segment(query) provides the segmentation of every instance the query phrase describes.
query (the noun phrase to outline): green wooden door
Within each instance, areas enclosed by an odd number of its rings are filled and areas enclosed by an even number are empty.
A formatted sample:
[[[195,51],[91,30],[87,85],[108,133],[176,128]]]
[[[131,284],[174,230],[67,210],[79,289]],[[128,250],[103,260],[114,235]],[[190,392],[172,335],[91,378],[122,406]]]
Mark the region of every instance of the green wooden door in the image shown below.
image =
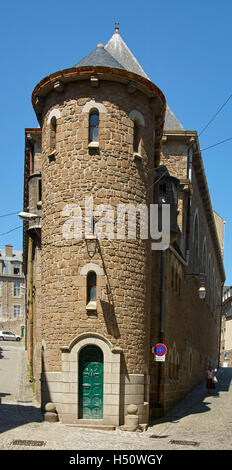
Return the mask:
[[[103,354],[100,348],[90,345],[82,349],[79,356],[79,405],[79,418],[88,419],[99,419],[103,418]]]

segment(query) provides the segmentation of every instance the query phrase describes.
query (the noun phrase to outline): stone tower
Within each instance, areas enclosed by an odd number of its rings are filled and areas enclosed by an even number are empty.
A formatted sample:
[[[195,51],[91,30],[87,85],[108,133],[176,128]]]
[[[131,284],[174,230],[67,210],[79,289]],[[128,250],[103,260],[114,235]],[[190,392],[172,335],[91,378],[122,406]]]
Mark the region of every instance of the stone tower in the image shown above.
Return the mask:
[[[141,238],[138,232],[136,238],[129,237],[126,230],[125,236],[118,237],[116,225],[119,205],[135,207],[152,204],[152,171],[159,161],[166,106],[163,94],[148,78],[122,39],[116,26],[115,33],[105,48],[101,43],[88,55],[73,67],[52,74],[41,81],[33,90],[32,101],[41,129],[42,137],[41,159],[42,189],[41,229],[41,299],[40,303],[41,323],[40,337],[42,354],[41,367],[42,384],[41,395],[43,406],[49,401],[54,402],[61,420],[68,423],[91,422],[116,425],[123,424],[127,406],[133,404],[137,406],[140,424],[148,421],[149,381],[149,334],[151,291],[151,251],[149,240]],[[102,223],[105,212],[114,216],[114,224],[109,226]]]

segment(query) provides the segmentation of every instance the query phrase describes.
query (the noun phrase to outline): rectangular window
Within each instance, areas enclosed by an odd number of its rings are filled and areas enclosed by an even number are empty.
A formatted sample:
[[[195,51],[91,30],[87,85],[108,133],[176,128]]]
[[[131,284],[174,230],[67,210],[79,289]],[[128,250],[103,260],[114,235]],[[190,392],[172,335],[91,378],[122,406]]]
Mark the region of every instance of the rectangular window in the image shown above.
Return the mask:
[[[20,295],[20,282],[14,282],[14,297],[19,297]]]
[[[19,305],[15,305],[13,306],[14,310],[14,318],[20,317],[21,313],[21,306]]]

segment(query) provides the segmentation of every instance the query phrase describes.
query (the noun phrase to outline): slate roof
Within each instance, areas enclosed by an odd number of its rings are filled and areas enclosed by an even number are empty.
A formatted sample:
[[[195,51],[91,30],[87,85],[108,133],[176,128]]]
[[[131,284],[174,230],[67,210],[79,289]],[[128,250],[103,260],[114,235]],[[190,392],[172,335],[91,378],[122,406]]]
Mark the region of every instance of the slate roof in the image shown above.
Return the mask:
[[[102,44],[98,44],[96,48],[75,65],[76,67],[85,66],[99,66],[110,67],[114,68],[125,69],[121,63],[120,63],[106,50]]]
[[[144,71],[122,38],[118,32],[115,32],[111,38],[106,45],[105,48],[118,62],[123,65],[125,69],[149,79],[149,78]]]
[[[184,128],[180,122],[172,111],[169,107],[170,106],[166,105],[166,113],[165,117],[164,130],[184,130]]]
[[[100,66],[117,68],[130,71],[150,80],[145,72],[120,35],[116,27],[114,34],[108,42],[105,47],[102,44],[98,44],[97,47],[79,62],[75,65],[76,67],[85,66]],[[164,130],[184,130],[184,128],[171,109],[167,105],[165,119]]]

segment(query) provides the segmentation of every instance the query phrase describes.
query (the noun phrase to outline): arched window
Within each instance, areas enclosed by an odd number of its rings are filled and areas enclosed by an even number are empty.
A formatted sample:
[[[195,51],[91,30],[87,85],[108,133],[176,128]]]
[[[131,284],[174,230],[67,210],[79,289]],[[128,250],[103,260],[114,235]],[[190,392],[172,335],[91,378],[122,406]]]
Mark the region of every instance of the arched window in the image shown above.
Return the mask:
[[[89,303],[91,301],[96,301],[96,273],[92,271],[90,271],[87,276],[87,303]]]
[[[198,273],[199,269],[199,226],[198,215],[198,211],[196,211],[195,215],[193,231],[193,267],[194,273]]]
[[[142,149],[142,128],[145,127],[145,122],[144,117],[141,112],[135,109],[129,113],[129,117],[133,122],[133,150],[134,154],[138,154],[135,157],[141,159]]]
[[[206,244],[206,238],[204,238],[202,253],[202,271],[206,276],[207,274],[207,261]]]
[[[99,114],[97,110],[95,110],[91,112],[89,116],[89,142],[98,142],[99,138]]]
[[[140,127],[137,121],[135,119],[134,123],[134,127],[133,144],[133,149],[134,153],[139,153],[140,134]]]
[[[56,131],[57,123],[56,118],[54,115],[51,119],[50,124],[50,148],[51,152],[55,150],[56,148]]]

